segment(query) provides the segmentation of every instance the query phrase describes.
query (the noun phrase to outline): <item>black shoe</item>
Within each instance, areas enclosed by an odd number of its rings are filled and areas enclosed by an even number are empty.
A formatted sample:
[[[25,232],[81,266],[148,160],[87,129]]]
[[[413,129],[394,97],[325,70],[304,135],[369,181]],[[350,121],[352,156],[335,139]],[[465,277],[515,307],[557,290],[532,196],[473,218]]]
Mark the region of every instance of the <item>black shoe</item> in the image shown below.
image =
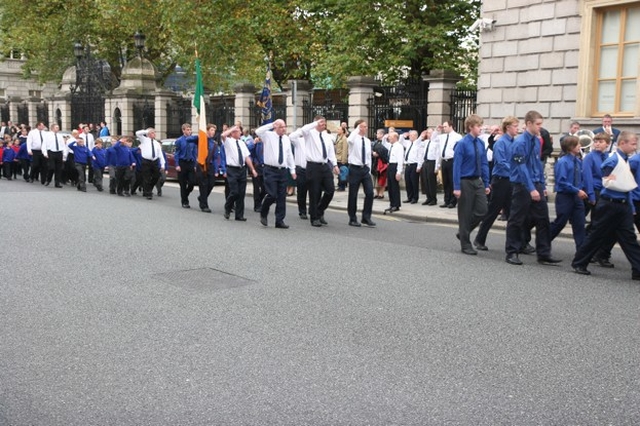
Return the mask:
[[[560,259],[556,259],[549,256],[550,257],[538,258],[538,263],[544,265],[556,265],[563,261]]]
[[[586,267],[578,266],[573,268],[573,271],[578,274],[583,275],[591,275],[591,272],[586,269]]]
[[[358,227],[362,226],[361,225],[356,219],[355,221],[351,221],[349,222],[349,226]]]
[[[514,265],[522,265],[523,263],[519,258],[517,254],[511,253],[513,254],[508,254],[505,260],[506,260],[507,263]]]
[[[430,201],[427,205],[432,206],[437,205],[437,201],[435,200]]]
[[[225,210],[224,214],[224,218],[227,220],[231,219],[230,218],[230,212]]]
[[[401,201],[404,203],[411,203],[412,200],[408,199]]]
[[[632,280],[640,280],[640,274],[638,274],[632,273]]]
[[[64,187],[60,184],[57,184],[56,183],[55,188],[61,188]]]
[[[210,208],[206,207],[202,208],[201,207],[201,211],[206,213],[210,213],[212,212]]]
[[[97,187],[97,189],[99,192],[103,192],[104,191],[103,187]]]
[[[477,251],[472,248],[464,248],[460,250],[462,251],[461,252],[468,255],[476,255],[478,254]]]
[[[268,226],[267,217],[265,216],[260,216],[260,222],[264,227]]]
[[[600,267],[607,268],[614,268],[614,264],[609,261],[609,259],[595,258],[594,259],[595,263],[597,263]]]
[[[130,197],[132,196],[128,193],[124,193],[124,196],[126,197]]]
[[[46,181],[45,184],[45,186],[49,186],[51,182],[50,181]]]
[[[323,225],[328,225],[328,221],[327,223],[326,220],[325,221],[324,216],[322,216],[319,218],[319,222]]]
[[[248,220],[244,217],[239,217],[241,218],[235,218],[236,221],[240,221],[244,222]]]
[[[450,209],[456,208],[456,205],[454,204],[449,204],[447,207]]]
[[[440,205],[440,208],[448,208],[449,206],[449,204],[444,204]]]
[[[284,229],[288,229],[289,227],[289,225],[287,225],[283,222],[279,223],[278,222],[275,226],[275,228]]]
[[[117,191],[113,190],[108,191],[110,192],[110,194],[114,195],[117,193],[115,192]]]
[[[124,197],[124,194],[123,193],[119,193],[116,195],[123,197]]]
[[[473,244],[477,250],[483,251],[487,251],[488,249],[488,247],[486,245],[479,243],[477,240],[473,242]]]
[[[417,204],[418,202],[418,200],[413,200],[409,203],[412,204]]]
[[[520,249],[520,253],[529,255],[535,253],[536,251],[535,247],[534,247],[530,244],[527,243],[524,247]]]
[[[300,219],[305,220],[309,219],[308,218],[307,214],[303,213],[300,213],[299,215]]]
[[[256,212],[260,213],[261,212],[261,208],[254,208],[254,212]]]
[[[189,209],[190,207],[191,206],[187,203],[183,203],[182,206],[182,208]]]
[[[387,209],[382,213],[385,214],[392,214],[394,212],[399,211],[399,208],[397,207],[391,207]]]
[[[30,183],[34,183],[34,179],[29,179],[28,182]]]
[[[370,219],[364,219],[360,222],[363,224],[368,226],[369,227],[376,227],[376,223],[374,222]]]
[[[313,220],[312,222],[311,220],[311,225],[315,227],[321,227],[322,225],[320,221],[318,220]]]
[[[460,235],[461,234],[457,233],[455,235],[458,240],[460,240]]]
[[[428,200],[425,201],[420,204],[423,205],[429,205],[430,203],[430,201]]]
[[[162,189],[158,189],[157,192],[157,196],[160,197],[162,196]]]

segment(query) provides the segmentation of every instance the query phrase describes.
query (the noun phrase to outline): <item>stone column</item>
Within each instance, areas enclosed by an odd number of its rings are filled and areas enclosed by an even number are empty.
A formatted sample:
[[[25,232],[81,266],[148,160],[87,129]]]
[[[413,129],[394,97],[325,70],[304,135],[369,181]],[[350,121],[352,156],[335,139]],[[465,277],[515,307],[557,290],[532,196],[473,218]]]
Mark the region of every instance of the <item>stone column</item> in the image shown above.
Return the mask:
[[[234,105],[235,117],[236,121],[240,120],[245,128],[248,128],[252,126],[251,119],[251,106],[255,101],[256,88],[253,84],[247,83],[241,83],[234,86],[235,98]]]
[[[371,76],[355,76],[347,78],[347,86],[349,89],[349,99],[348,122],[349,127],[352,128],[355,122],[360,119],[364,119],[367,120],[369,116],[369,99],[373,98],[374,94],[374,87],[380,84]]]
[[[12,98],[9,105],[10,111],[10,119],[15,125],[19,125],[18,118],[18,106],[21,101],[22,100],[18,97],[12,97]]]
[[[71,125],[72,127],[71,118],[71,94],[57,93],[53,98],[51,109],[50,121],[55,124],[56,120],[56,110],[60,108],[61,116],[61,130],[66,131],[71,131]]]
[[[309,100],[310,92],[312,88],[310,82],[306,80],[288,80],[286,84],[282,87],[287,96],[286,98],[287,112],[287,131],[291,132],[304,125],[304,115],[303,102],[305,99]],[[295,95],[293,94],[295,85]]]
[[[428,121],[427,125],[431,127],[435,127],[443,122],[451,119],[451,95],[456,85],[462,78],[453,72],[446,70],[432,70],[429,75],[422,78],[429,83],[429,92],[427,112],[428,114]],[[462,129],[454,129],[459,132]]]
[[[38,122],[37,111],[37,109],[40,104],[40,100],[35,98],[29,98],[28,103],[27,101],[28,109],[29,125],[33,128],[35,128]],[[45,123],[46,126],[49,123]]]

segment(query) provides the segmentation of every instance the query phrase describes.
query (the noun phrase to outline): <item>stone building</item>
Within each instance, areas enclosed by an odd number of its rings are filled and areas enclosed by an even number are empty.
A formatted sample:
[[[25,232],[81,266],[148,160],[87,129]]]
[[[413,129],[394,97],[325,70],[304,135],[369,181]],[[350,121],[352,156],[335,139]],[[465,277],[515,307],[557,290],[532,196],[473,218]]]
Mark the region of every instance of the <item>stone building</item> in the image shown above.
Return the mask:
[[[637,82],[640,65],[640,1],[620,0],[483,0],[482,17],[496,22],[482,27],[478,89],[478,113],[489,123],[498,123],[506,114],[521,117],[530,109],[537,109],[545,118],[544,125],[558,141],[557,135],[568,130],[571,121],[578,120],[586,130],[599,127],[604,113],[613,116],[614,127],[640,132],[640,87]]]

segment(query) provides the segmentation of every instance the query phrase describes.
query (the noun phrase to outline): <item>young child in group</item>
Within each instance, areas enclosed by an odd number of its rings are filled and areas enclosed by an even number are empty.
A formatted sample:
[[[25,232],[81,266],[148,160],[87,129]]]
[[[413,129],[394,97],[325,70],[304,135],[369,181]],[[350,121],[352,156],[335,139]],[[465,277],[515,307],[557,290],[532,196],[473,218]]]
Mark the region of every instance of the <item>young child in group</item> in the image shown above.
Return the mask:
[[[103,169],[107,166],[106,161],[106,150],[103,149],[103,140],[99,138],[95,140],[95,145],[92,151],[92,166],[94,173],[93,185],[96,187],[99,192],[103,192]]]
[[[587,216],[600,198],[600,192],[602,188],[602,175],[601,166],[603,162],[609,156],[609,147],[611,140],[610,135],[606,133],[597,133],[592,143],[591,150],[584,158],[582,163],[583,169],[583,175],[584,189],[588,196],[585,205],[585,216]]]
[[[21,169],[19,159],[17,158],[19,151],[20,147],[18,139],[14,139],[13,142],[12,149],[13,149],[15,153],[15,157],[14,161],[12,165],[12,176],[14,180],[17,179],[17,175],[21,174]]]
[[[581,149],[578,137],[573,136],[566,136],[561,143],[562,155],[558,160],[555,167],[555,190],[556,194],[555,203],[557,218],[550,224],[551,240],[555,238],[570,220],[576,249],[580,247],[584,241],[586,233],[585,228],[585,210],[584,201],[589,197],[583,189],[582,161],[579,157]]]
[[[90,162],[91,158],[91,153],[85,144],[83,138],[78,137],[75,141],[68,144],[68,149],[72,151],[74,155],[74,161],[76,170],[78,174],[77,187],[78,191],[86,192],[86,172],[87,166]]]
[[[142,189],[143,182],[142,173],[142,158],[141,151],[139,147],[131,148],[130,150],[134,157],[136,165],[134,169],[132,178],[130,191],[131,195],[136,195],[138,189]]]
[[[135,159],[131,151],[131,147],[133,143],[133,138],[129,136],[125,136],[112,146],[114,153],[116,177],[117,184],[116,187],[117,196],[122,196],[129,197],[130,195],[129,191],[133,173],[136,163]]]
[[[12,140],[10,135],[5,135],[3,147],[3,151],[1,157],[2,168],[3,176],[8,180],[12,180],[13,166],[14,161],[16,157],[16,153],[13,149],[13,145]]]
[[[19,161],[20,167],[22,171],[23,179],[26,181],[29,181],[30,171],[31,158],[28,154],[27,143],[18,138],[19,148],[17,155],[17,160]]]
[[[4,160],[3,160],[5,145],[5,141],[3,138],[3,140],[0,144],[0,179],[2,178],[4,167]]]

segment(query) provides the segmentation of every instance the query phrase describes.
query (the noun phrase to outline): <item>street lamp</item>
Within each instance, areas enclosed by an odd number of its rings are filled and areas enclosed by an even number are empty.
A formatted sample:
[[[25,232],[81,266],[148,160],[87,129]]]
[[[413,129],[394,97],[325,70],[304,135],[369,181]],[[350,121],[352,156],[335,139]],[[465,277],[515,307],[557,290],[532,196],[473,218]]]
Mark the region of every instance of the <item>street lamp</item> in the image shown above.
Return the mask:
[[[138,55],[142,58],[142,53],[145,47],[145,42],[146,36],[138,30],[134,35],[134,40],[135,46],[138,51]]]

